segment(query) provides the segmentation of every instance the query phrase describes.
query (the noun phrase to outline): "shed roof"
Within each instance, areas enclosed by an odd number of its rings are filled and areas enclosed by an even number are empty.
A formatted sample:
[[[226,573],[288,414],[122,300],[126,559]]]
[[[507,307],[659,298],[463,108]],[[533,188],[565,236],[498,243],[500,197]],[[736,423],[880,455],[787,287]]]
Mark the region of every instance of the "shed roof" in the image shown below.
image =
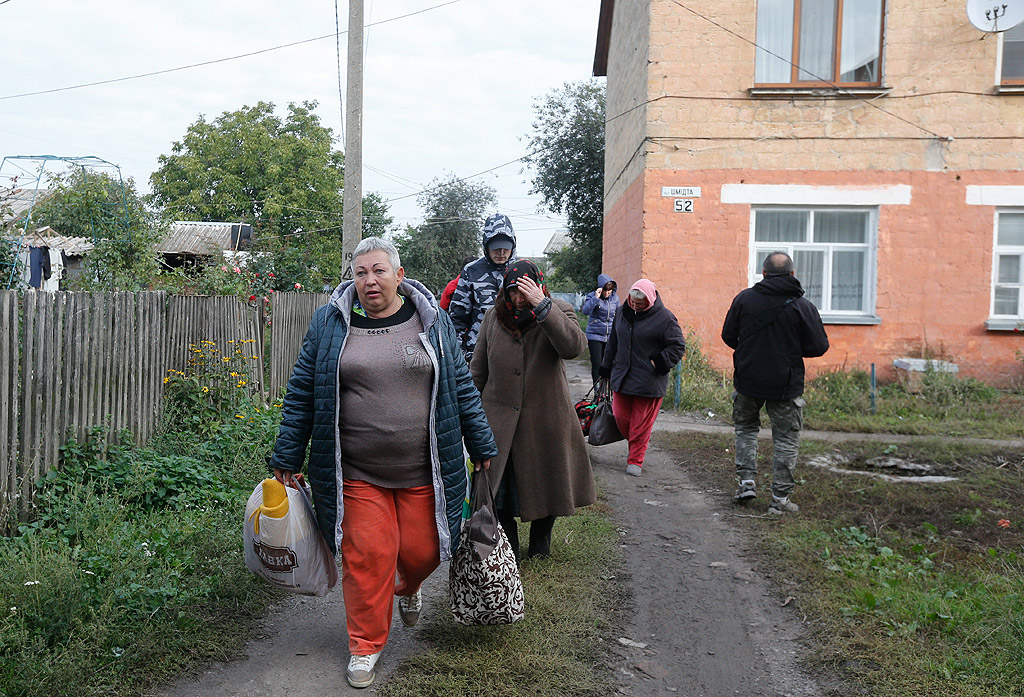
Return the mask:
[[[0,188],[0,202],[10,205],[12,210],[3,214],[0,224],[5,225],[17,221],[34,205],[38,204],[50,195],[54,191],[50,189],[16,189],[12,190]]]
[[[559,230],[554,233],[549,240],[543,251],[544,255],[548,255],[560,251],[566,247],[569,243],[568,230]]]
[[[20,237],[23,247],[36,247],[45,246],[51,249],[64,251],[67,256],[82,256],[93,249],[94,245],[91,239],[86,237],[73,237],[60,235],[50,227],[46,226],[35,230],[23,236],[13,236],[9,232],[6,238],[15,244]]]
[[[154,246],[162,254],[180,254],[202,256],[219,256],[224,251],[234,249],[232,238],[232,228],[241,224],[228,222],[177,221],[171,224],[168,235]]]

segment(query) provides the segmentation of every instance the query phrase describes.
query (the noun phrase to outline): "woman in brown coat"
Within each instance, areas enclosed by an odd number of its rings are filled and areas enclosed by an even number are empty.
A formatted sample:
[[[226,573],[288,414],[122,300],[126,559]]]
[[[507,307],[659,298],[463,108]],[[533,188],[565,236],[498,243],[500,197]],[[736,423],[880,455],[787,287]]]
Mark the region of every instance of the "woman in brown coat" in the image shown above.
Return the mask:
[[[576,508],[591,504],[597,499],[586,445],[570,398],[563,360],[577,357],[587,344],[572,307],[562,300],[552,300],[543,284],[543,275],[531,261],[519,260],[507,268],[499,297],[482,322],[471,369],[500,452],[492,461],[489,475],[495,490],[496,513],[518,557],[518,531],[515,517],[531,522],[528,557],[543,557],[549,554],[551,533],[556,516],[571,515]]]

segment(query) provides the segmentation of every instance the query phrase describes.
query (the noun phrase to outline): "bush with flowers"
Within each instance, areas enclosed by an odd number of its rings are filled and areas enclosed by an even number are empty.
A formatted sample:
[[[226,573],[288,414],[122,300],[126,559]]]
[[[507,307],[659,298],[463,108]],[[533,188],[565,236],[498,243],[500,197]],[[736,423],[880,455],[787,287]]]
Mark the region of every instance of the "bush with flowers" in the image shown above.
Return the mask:
[[[190,355],[185,371],[169,370],[164,380],[165,393],[164,428],[205,436],[212,434],[223,424],[232,420],[239,411],[251,404],[250,366],[259,359],[253,346],[255,339],[231,340],[223,352],[214,342],[205,340],[189,346]]]

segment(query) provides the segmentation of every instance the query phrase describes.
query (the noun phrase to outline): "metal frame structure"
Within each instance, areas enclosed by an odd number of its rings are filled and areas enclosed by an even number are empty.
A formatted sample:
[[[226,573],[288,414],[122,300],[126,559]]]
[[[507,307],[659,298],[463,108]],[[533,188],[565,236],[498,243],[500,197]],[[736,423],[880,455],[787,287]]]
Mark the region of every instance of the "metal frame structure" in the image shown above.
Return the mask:
[[[124,237],[130,241],[131,234],[123,176],[119,166],[95,156],[84,156],[27,155],[4,157],[0,163],[0,203],[4,194],[19,190],[32,191],[32,198],[29,206],[15,221],[15,228],[20,227],[20,234],[13,238],[0,237],[0,245],[10,246],[12,262],[0,258],[0,288],[14,288],[19,269],[19,254],[31,222],[32,212],[47,172],[47,167],[53,163],[62,163],[67,166],[80,168],[85,181],[89,180],[90,171],[103,173],[116,182],[120,190],[120,202],[106,202],[100,205],[112,211],[109,216],[105,215],[98,221],[96,215],[90,216],[90,224],[94,245],[104,238],[109,240],[111,226],[104,226],[105,222],[112,221],[115,228],[121,228]]]

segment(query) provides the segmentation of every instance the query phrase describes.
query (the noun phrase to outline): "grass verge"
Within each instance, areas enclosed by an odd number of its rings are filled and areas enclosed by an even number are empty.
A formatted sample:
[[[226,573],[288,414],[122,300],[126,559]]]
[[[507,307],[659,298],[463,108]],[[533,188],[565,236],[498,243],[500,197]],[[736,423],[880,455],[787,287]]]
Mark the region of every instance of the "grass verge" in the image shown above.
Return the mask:
[[[958,481],[939,484],[891,483],[856,474],[837,474],[804,465],[798,471],[799,486],[794,495],[801,513],[779,519],[758,516],[767,505],[767,486],[760,487],[758,500],[732,520],[752,536],[779,589],[808,624],[814,646],[814,668],[840,677],[835,695],[862,694],[864,690],[882,697],[922,694],[938,697],[1020,696],[1024,678],[1024,463],[1020,452],[936,441],[910,444],[860,443],[803,443],[802,458],[835,450],[850,458],[854,466],[882,453],[934,466],[940,473],[958,477]],[[689,473],[711,490],[721,490],[722,504],[728,506],[734,485],[731,438],[704,434],[659,434],[656,438]],[[759,472],[770,477],[770,448],[763,448]]]
[[[925,372],[913,386],[896,383],[877,385],[873,408],[870,375],[862,369],[832,371],[820,374],[806,383],[804,421],[808,429],[872,433],[881,432],[915,435],[967,436],[1001,439],[1024,438],[1024,393],[1020,390],[998,390],[974,379],[936,371]],[[665,405],[684,412],[693,412],[701,418],[729,419],[731,414],[733,385],[727,374],[712,367],[696,335],[689,333],[686,338],[687,350],[681,362],[671,372]]]
[[[602,643],[614,624],[619,599],[613,577],[619,561],[616,529],[604,504],[598,503],[568,518],[559,518],[555,525],[551,555],[548,559],[523,561],[521,569],[527,604],[525,619],[515,625],[500,627],[466,627],[454,624],[447,611],[426,617],[418,635],[429,648],[406,661],[376,693],[382,697],[453,697],[467,695],[486,695],[490,697],[603,697],[613,692],[604,663]],[[525,541],[528,525],[523,525],[521,534]]]
[[[141,694],[147,687],[169,680],[202,661],[230,658],[242,647],[252,623],[279,594],[247,571],[242,561],[241,525],[248,494],[266,472],[265,462],[279,413],[247,405],[205,438],[165,435],[148,448],[107,446],[105,434],[97,429],[85,442],[66,445],[61,471],[52,471],[39,487],[32,522],[20,525],[16,536],[0,537],[0,694],[4,697],[125,697]]]

